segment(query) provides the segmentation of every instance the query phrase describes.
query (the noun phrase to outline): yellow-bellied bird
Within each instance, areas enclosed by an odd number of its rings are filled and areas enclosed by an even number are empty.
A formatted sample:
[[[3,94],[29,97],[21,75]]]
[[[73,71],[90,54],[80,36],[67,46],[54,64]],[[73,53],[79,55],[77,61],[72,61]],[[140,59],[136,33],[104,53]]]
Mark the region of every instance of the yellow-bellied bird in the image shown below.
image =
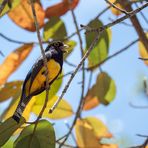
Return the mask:
[[[19,123],[21,117],[24,110],[29,102],[33,96],[37,95],[42,92],[46,89],[46,69],[44,66],[44,62],[43,57],[40,57],[35,63],[32,67],[31,69],[28,73],[25,79],[23,84],[21,98],[19,103],[13,116],[12,117],[15,121]],[[45,53],[47,60],[48,74],[49,86],[53,83],[61,72],[62,71],[63,59],[63,54],[66,50],[64,49],[67,48],[67,45],[66,45],[60,41],[56,41],[51,43],[50,43],[46,49],[45,48]]]

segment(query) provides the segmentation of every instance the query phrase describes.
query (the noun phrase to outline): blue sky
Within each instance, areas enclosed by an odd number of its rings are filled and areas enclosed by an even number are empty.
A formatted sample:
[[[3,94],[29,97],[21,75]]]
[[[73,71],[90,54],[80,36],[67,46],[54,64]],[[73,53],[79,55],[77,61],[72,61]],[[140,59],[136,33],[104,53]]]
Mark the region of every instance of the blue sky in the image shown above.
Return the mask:
[[[117,92],[115,100],[107,107],[102,105],[92,110],[83,113],[84,116],[90,116],[92,115],[98,117],[104,121],[108,126],[110,131],[114,134],[117,139],[121,137],[124,139],[128,138],[131,144],[140,144],[144,139],[136,136],[136,134],[141,134],[148,135],[148,130],[147,126],[148,124],[147,113],[147,109],[134,109],[129,106],[129,102],[139,105],[148,105],[147,96],[143,92],[143,81],[144,77],[148,75],[148,70],[142,61],[138,60],[139,54],[138,49],[138,45],[136,44],[122,54],[112,59],[104,64],[101,68],[109,74],[115,81],[117,88]],[[138,38],[134,28],[125,26],[121,24],[115,26],[111,28],[112,32],[112,41],[110,46],[109,55],[117,51],[132,41]],[[106,7],[106,3],[102,0],[101,1],[95,0],[92,1],[88,0],[81,0],[78,6],[75,10],[76,17],[79,24],[87,24],[102,10]],[[17,40],[28,41],[37,41],[36,34],[25,31],[16,26],[6,15],[0,19],[0,32],[8,36]],[[21,66],[14,74],[12,74],[8,81],[15,80],[23,80],[31,66],[40,54],[40,50],[38,46],[36,46],[25,62]],[[64,98],[73,105],[74,110],[76,110],[79,100],[81,94],[80,91],[81,85],[77,83],[81,81],[81,76],[77,74],[68,91],[65,95]],[[6,55],[16,48],[21,45],[11,43],[7,41],[0,37],[0,50]],[[65,24],[69,35],[75,31],[75,27],[70,12],[67,13],[67,14],[61,17]],[[73,63],[78,64],[80,59],[80,51],[78,44],[73,53],[69,56],[68,60]],[[116,19],[109,10],[108,12],[101,16],[100,20],[105,24],[109,23],[109,17]],[[56,122],[57,133],[62,136],[64,131],[60,132],[59,130],[63,124],[64,120]],[[68,72],[73,69],[65,64],[64,65],[64,73]],[[58,93],[60,96],[62,89],[67,81],[69,77],[66,77],[63,84],[61,89]],[[57,1],[52,0],[48,1],[44,1],[44,6],[47,3],[53,4]],[[9,102],[0,104],[0,110],[4,110],[2,106],[6,106]],[[144,21],[141,19],[140,21],[143,27],[147,27]],[[96,83],[95,82],[95,75],[97,75],[99,71],[95,71],[94,78],[92,84]],[[0,56],[0,64],[5,59]],[[71,38],[78,42],[77,36]],[[86,79],[86,84],[88,84],[88,74]],[[71,124],[71,118],[66,120]],[[147,7],[143,12],[148,13]],[[83,41],[84,39],[84,32],[82,32]],[[131,23],[127,19],[126,22]],[[83,46],[85,48],[85,40]],[[126,147],[124,144],[121,146]]]

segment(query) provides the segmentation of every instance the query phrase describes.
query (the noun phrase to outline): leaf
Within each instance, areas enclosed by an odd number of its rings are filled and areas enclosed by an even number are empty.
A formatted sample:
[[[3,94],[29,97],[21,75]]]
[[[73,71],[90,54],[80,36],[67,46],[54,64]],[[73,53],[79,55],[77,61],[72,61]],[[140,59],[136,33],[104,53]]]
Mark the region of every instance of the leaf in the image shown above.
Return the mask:
[[[24,30],[32,31],[32,32],[36,31],[36,28],[34,24],[34,18],[33,18],[31,6],[29,2],[27,1],[29,0],[22,0],[20,4],[8,13],[8,15],[14,23],[15,23],[22,28],[26,29]],[[37,20],[38,20],[39,28],[40,28],[44,26],[44,21],[45,13],[40,3],[38,2],[40,1],[35,1],[34,3],[34,7],[36,12]]]
[[[99,148],[102,146],[99,144],[99,142],[97,138],[94,133],[93,129],[92,128],[86,121],[78,119],[75,126],[76,138],[76,142],[77,140],[78,147],[87,148],[92,148],[90,147]]]
[[[0,125],[0,146],[4,145],[15,131],[25,122],[25,118],[24,120],[23,117],[19,124],[14,120],[14,119],[10,118],[8,119],[4,122],[1,124]]]
[[[0,102],[4,101],[10,98],[15,96],[19,96],[21,92],[22,81],[11,81],[13,82],[9,82],[0,87]]]
[[[20,135],[16,140],[14,144],[14,148],[27,148],[29,147],[34,148],[32,147],[41,148],[55,148],[55,135],[54,128],[53,128],[51,123],[50,122],[45,120],[41,120],[40,122],[39,120],[35,133],[34,131],[34,135],[33,136],[34,124],[28,126],[23,129]]]
[[[145,47],[141,41],[138,42],[139,48],[139,53],[142,58],[148,58],[148,53],[146,49],[145,48]],[[148,60],[144,60],[144,62],[147,66],[148,64]],[[148,38],[148,33],[146,35]]]
[[[77,43],[74,41],[71,40],[69,41],[64,42],[65,44],[69,46],[66,50],[67,50],[67,53],[64,53],[64,59],[65,59],[70,55]]]
[[[108,55],[110,42],[111,42],[111,31],[112,30],[108,29],[106,31],[101,34],[99,39],[97,43],[92,50],[89,56],[88,57],[88,67],[91,67],[99,63],[105,59]],[[93,41],[96,35],[96,33],[94,32],[90,33],[85,35],[86,43],[86,48],[87,50]],[[99,20],[96,19],[92,21],[87,25],[93,28],[97,28],[101,26],[103,26],[102,22]],[[94,69],[89,68],[92,70]]]
[[[45,41],[47,41],[51,38],[55,40],[63,39],[66,35],[67,36],[66,28],[64,23],[60,18],[56,17],[52,17],[45,25],[44,28],[43,37]]]
[[[13,144],[14,142],[11,137],[3,146],[2,148],[13,148]]]
[[[74,0],[70,3],[72,4],[69,4],[69,0],[61,0],[63,1],[53,6],[47,8],[45,12],[46,18],[54,17],[55,16],[59,16],[57,17],[64,15],[69,9],[70,8],[74,9],[77,5],[79,2],[79,0]]]
[[[87,124],[91,126],[95,134],[98,139],[105,138],[111,138],[112,136],[112,135],[108,130],[108,129],[104,123],[100,120],[98,118],[92,117],[87,117],[82,120],[88,123]]]
[[[6,4],[1,14],[0,13],[0,17],[1,17],[14,8],[18,5],[19,5],[19,4],[21,0],[11,0],[11,7],[9,7],[9,4]],[[0,0],[0,6],[2,4],[3,0]]]
[[[59,90],[62,84],[63,80],[63,71],[53,83],[50,87],[49,94],[48,98],[50,99],[53,98],[53,95],[54,97]],[[44,100],[46,97],[46,91],[42,92],[41,94],[37,95],[37,98],[41,98],[43,99],[38,99],[36,100],[36,104],[40,104],[38,105],[43,104]]]
[[[0,73],[1,71],[0,78],[0,85],[4,84],[12,73],[17,70],[24,60],[25,60],[32,50],[33,46],[33,44],[26,44],[22,46],[15,50],[7,56],[3,63],[0,66]]]
[[[47,106],[43,114],[43,118],[44,117],[52,119],[60,119],[68,117],[72,115],[73,115],[73,111],[71,106],[66,100],[62,99],[52,114],[49,113],[49,110],[53,105],[58,98],[57,96],[52,97],[54,98],[49,99],[48,104],[47,102]],[[40,112],[43,106],[45,98],[44,100],[44,98],[40,98],[40,96],[36,96],[36,100],[40,99],[41,101],[42,99],[42,103],[40,104],[36,103],[38,104],[34,104],[32,111],[34,113],[37,115],[39,115]]]
[[[88,89],[87,95],[85,97],[85,101],[83,109],[86,110],[87,110],[91,109],[95,107],[101,103],[105,105],[107,105],[113,101],[115,97],[116,92],[116,88],[115,83],[112,79],[107,73],[103,72],[99,74],[96,81],[96,85],[95,83],[89,91]]]
[[[103,148],[118,148],[118,145],[116,144],[104,144],[100,147]]]
[[[123,13],[115,8],[111,7],[110,9],[113,14],[117,16],[121,15]],[[123,9],[122,4],[121,6],[119,2],[115,4],[118,8]],[[114,3],[118,0],[108,0],[112,3]]]

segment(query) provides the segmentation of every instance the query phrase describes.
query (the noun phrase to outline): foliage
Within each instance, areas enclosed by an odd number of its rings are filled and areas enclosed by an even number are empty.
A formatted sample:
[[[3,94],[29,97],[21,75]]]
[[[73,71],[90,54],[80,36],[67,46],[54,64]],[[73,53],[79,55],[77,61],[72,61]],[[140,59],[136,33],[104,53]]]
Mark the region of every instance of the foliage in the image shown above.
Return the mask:
[[[74,117],[74,125],[69,130],[75,129],[75,133],[73,136],[75,137],[77,146],[87,148],[93,147],[98,148],[117,148],[118,144],[111,143],[107,144],[102,142],[102,138],[111,139],[114,135],[109,130],[106,124],[100,119],[93,116],[83,117],[82,112],[89,111],[102,104],[106,106],[110,105],[115,99],[117,89],[116,84],[112,77],[109,73],[102,70],[100,65],[104,62],[109,59],[110,47],[112,40],[112,32],[110,26],[101,33],[95,45],[93,45],[92,50],[86,60],[87,66],[80,69],[80,73],[82,71],[86,73],[90,72],[97,75],[94,76],[96,80],[92,86],[90,81],[90,86],[84,90],[85,93],[83,94],[83,85],[86,85],[85,79],[82,85],[82,97],[78,109],[73,108],[73,104],[71,104],[66,99],[62,99],[52,114],[49,114],[49,110],[58,99],[58,92],[62,87],[62,83],[65,82],[64,77],[68,69],[64,69],[57,79],[50,88],[47,104],[42,117],[47,119],[32,123],[25,123],[30,121],[30,116],[32,112],[37,118],[41,111],[45,101],[46,95],[45,91],[38,95],[33,97],[32,98],[24,112],[20,123],[18,125],[11,117],[18,104],[20,98],[23,81],[15,80],[10,82],[8,81],[11,75],[17,70],[30,54],[32,50],[35,50],[35,43],[31,42],[29,43],[25,43],[16,49],[13,50],[3,61],[0,65],[0,102],[6,101],[11,98],[11,101],[7,108],[0,117],[3,122],[0,125],[0,147],[3,146],[3,148],[9,147],[20,148],[34,147],[39,148],[54,148],[58,142],[62,142],[56,139],[55,125],[48,120],[54,120],[55,124],[59,120],[67,118]],[[84,36],[84,40],[81,44],[81,37],[80,30],[78,30],[74,14],[74,10],[78,5],[80,0],[73,0],[70,4],[69,0],[64,0],[52,6],[43,7],[42,1],[37,0],[33,3],[35,10],[39,28],[42,31],[42,37],[43,43],[48,44],[48,41],[61,40],[70,47],[66,50],[69,52],[64,54],[64,62],[69,64],[73,69],[77,66],[71,62],[67,62],[73,54],[73,52],[78,42],[70,39],[73,36],[68,36],[68,29],[64,22],[64,20],[61,16],[71,11],[75,25],[77,29],[75,34],[78,34],[80,42],[82,48],[84,41],[85,49],[83,55],[90,49],[95,38],[98,34],[98,31],[94,31],[92,30],[104,26],[103,21],[98,18],[94,18],[86,25],[86,32]],[[34,23],[34,19],[30,3],[26,0],[10,0],[5,6],[3,10],[0,14],[1,18],[6,15],[19,27],[29,33],[37,31]],[[148,53],[142,41],[139,41],[139,51],[142,58],[148,58]],[[111,7],[110,10],[116,16],[123,14],[123,13],[115,8]],[[118,8],[123,9],[123,5],[119,2],[114,0],[109,0],[110,2],[115,3]],[[76,99],[72,102],[78,101],[74,94],[70,99]],[[4,0],[0,0],[1,5]],[[147,60],[144,64],[148,65]],[[36,131],[33,130],[36,125]]]

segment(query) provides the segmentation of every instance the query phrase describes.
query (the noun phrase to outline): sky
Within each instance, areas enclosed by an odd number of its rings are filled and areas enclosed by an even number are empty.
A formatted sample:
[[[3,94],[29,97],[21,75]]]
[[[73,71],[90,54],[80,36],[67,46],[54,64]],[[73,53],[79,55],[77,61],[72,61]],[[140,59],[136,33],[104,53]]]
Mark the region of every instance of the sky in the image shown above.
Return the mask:
[[[129,102],[134,103],[132,104],[148,106],[148,102],[147,97],[144,93],[143,88],[143,83],[144,77],[147,77],[148,73],[147,65],[146,67],[143,62],[138,59],[139,55],[138,44],[136,44],[123,53],[105,63],[101,67],[104,71],[108,73],[116,83],[117,91],[116,98],[110,105],[106,106],[101,105],[89,111],[84,112],[83,115],[84,117],[89,116],[93,116],[97,117],[103,121],[107,126],[111,132],[114,136],[114,142],[117,142],[119,140],[123,148],[128,146],[141,144],[145,139],[135,135],[138,134],[148,135],[148,128],[147,109],[135,109],[129,106]],[[102,0],[80,0],[79,4],[74,11],[79,25],[82,24],[86,25],[102,10],[106,7],[106,3]],[[138,38],[134,28],[125,26],[122,24],[115,26],[111,28],[112,34],[112,39],[109,51],[109,55],[110,55],[127,45],[132,41]],[[0,19],[0,32],[14,39],[24,41],[37,41],[36,33],[31,33],[22,29],[17,27],[6,15]],[[30,62],[33,64],[36,58],[40,56],[40,50],[37,45],[27,59],[14,74],[13,73],[7,81],[18,80],[23,80],[25,77],[31,66]],[[79,100],[81,93],[80,91],[81,85],[77,83],[80,82],[81,78],[80,74],[77,74],[64,97],[70,104],[73,104],[73,109],[76,110]],[[21,45],[11,43],[0,37],[0,50],[6,55]],[[65,22],[68,35],[75,32],[75,28],[72,17],[70,11],[60,18]],[[68,60],[73,63],[78,64],[80,60],[80,52],[79,44],[78,43],[73,53],[68,57]],[[110,23],[109,17],[116,19],[116,17],[109,11],[99,18],[105,24]],[[60,121],[56,121],[56,130],[59,137],[67,130],[61,131],[61,124],[63,127],[65,119]],[[64,72],[66,73],[74,69],[65,64],[64,64]],[[51,5],[55,4],[58,1],[51,0],[49,1],[45,0],[44,3],[45,8],[47,3]],[[58,93],[60,95],[69,77],[65,77],[62,87]],[[0,104],[0,112],[7,106],[9,101]],[[100,71],[96,70],[92,82],[92,86],[96,80],[96,75]],[[145,22],[141,19],[140,21],[143,27],[147,27]],[[69,124],[72,122],[72,118],[67,118],[66,120]],[[78,42],[77,36],[74,36],[72,39]],[[86,84],[88,84],[88,80],[89,74],[87,74],[86,79]],[[0,56],[0,64],[5,59]],[[84,32],[82,32],[83,42],[85,39]],[[148,14],[148,7],[143,12]],[[124,22],[131,23],[128,19]],[[85,47],[85,41],[83,43],[83,47]],[[137,17],[140,17],[139,13]],[[122,142],[126,142],[123,145]]]

